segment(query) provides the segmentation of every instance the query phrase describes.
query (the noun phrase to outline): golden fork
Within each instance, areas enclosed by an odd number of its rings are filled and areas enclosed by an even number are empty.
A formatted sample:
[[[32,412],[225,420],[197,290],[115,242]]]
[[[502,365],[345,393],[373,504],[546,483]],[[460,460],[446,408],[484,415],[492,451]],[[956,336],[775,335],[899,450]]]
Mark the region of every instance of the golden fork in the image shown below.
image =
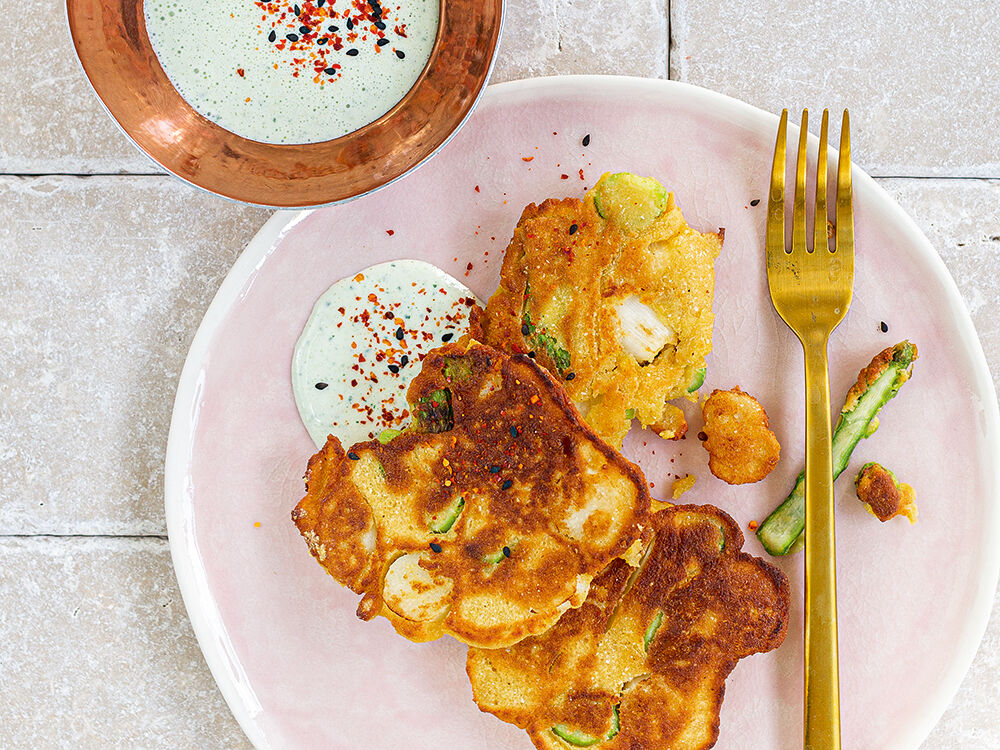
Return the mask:
[[[804,747],[808,750],[840,750],[840,738],[834,511],[832,486],[831,429],[827,349],[830,334],[843,318],[851,302],[854,268],[852,193],[848,111],[843,113],[837,182],[835,243],[831,249],[827,227],[827,146],[828,110],[823,113],[817,167],[813,251],[807,248],[805,183],[808,110],[802,112],[797,160],[791,250],[785,248],[785,153],[787,113],[784,109],[780,119],[772,169],[766,236],[767,275],[773,307],[801,341],[804,352],[806,398],[805,541],[805,648]]]

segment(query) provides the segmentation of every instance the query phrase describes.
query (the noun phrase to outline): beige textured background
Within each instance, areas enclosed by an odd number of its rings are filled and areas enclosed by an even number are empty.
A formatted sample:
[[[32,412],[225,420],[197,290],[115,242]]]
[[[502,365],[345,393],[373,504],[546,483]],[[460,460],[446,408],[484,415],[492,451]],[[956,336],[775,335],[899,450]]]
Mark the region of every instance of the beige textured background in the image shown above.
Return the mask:
[[[0,747],[239,748],[248,745],[213,683],[190,629],[171,569],[162,508],[162,466],[172,399],[184,356],[207,304],[235,258],[268,216],[267,211],[235,205],[193,190],[168,177],[133,148],[104,113],[75,62],[60,3],[26,0],[0,22],[0,226]],[[612,73],[677,79],[712,88],[775,112],[782,107],[850,107],[857,142],[855,156],[922,226],[954,275],[979,330],[993,373],[1000,373],[1000,60],[1000,15],[977,0],[950,3],[800,2],[793,10],[762,0],[510,0],[494,81],[562,73]],[[989,630],[963,687],[923,750],[983,750],[1000,748],[1000,618],[995,607]]]

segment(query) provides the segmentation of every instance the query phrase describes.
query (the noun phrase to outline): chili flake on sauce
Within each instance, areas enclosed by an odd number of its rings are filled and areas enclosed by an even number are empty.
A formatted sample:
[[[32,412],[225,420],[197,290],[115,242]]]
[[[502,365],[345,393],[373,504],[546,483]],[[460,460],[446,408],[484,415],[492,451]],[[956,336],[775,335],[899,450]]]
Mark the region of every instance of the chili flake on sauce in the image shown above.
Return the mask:
[[[403,427],[411,420],[405,394],[413,377],[419,372],[422,359],[431,350],[467,332],[471,306],[479,304],[472,292],[451,276],[432,265],[416,260],[399,260],[373,266],[330,287],[316,303],[295,348],[292,364],[293,390],[301,418],[318,448],[331,432],[346,446],[377,437],[383,430]],[[318,391],[316,383],[324,383],[328,386]]]

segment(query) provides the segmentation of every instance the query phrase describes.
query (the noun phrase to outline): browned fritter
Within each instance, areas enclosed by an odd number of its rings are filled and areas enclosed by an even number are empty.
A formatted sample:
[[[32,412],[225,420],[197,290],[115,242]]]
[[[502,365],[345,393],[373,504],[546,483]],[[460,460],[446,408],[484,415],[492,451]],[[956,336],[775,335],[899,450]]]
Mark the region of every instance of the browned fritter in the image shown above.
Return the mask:
[[[765,410],[753,396],[742,391],[737,386],[727,391],[715,389],[703,405],[704,435],[703,445],[709,454],[709,468],[715,476],[730,484],[741,484],[757,482],[766,477],[779,461],[780,446],[770,426]]]
[[[594,430],[615,447],[620,445],[634,417],[647,427],[661,422],[667,437],[679,438],[684,432],[683,414],[677,408],[665,414],[666,402],[696,391],[703,377],[706,355],[711,351],[715,260],[722,246],[723,233],[700,233],[687,225],[672,195],[652,179],[623,174],[605,174],[583,199],[552,199],[525,207],[505,253],[499,284],[484,313],[473,315],[472,325],[475,337],[508,352],[529,353],[561,382]],[[634,202],[605,198],[603,217],[594,198],[620,181],[641,186]],[[650,212],[635,208],[648,198]]]
[[[333,435],[310,461],[306,476],[306,494],[291,515],[314,556],[337,580],[363,596],[357,614],[365,620],[384,614],[402,635],[421,642],[449,634],[467,643],[492,647],[504,646],[549,628],[563,612],[584,603],[593,576],[621,555],[637,562],[648,533],[650,498],[641,472],[595,436],[552,378],[527,357],[508,355],[474,342],[447,346],[428,353],[407,394],[415,418],[414,427],[384,444],[377,440],[359,443],[346,451]]]
[[[870,513],[883,522],[897,516],[904,516],[913,524],[917,519],[917,509],[914,490],[910,485],[898,482],[894,474],[876,462],[869,462],[862,467],[854,481],[858,498],[865,504]]]
[[[778,648],[787,634],[789,587],[782,571],[740,550],[744,536],[729,515],[711,506],[679,505],[654,513],[655,538],[638,574],[621,561],[613,562],[594,582],[585,605],[566,614],[550,631],[503,650],[470,649],[466,664],[479,708],[527,730],[537,749],[562,750],[573,746],[563,738],[574,735],[580,744],[598,744],[604,750],[700,750],[711,747],[717,739],[725,679],[742,657]]]

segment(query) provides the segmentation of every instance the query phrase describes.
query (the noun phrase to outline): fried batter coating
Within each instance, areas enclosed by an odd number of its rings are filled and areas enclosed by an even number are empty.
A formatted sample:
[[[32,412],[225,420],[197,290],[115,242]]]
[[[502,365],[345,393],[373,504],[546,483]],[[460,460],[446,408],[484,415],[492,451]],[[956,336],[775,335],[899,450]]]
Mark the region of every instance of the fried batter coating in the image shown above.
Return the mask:
[[[905,516],[912,524],[917,522],[917,509],[914,490],[910,485],[898,482],[894,474],[876,462],[869,462],[862,467],[855,479],[856,494],[869,512],[883,522],[897,516]]]
[[[636,563],[648,536],[650,497],[640,471],[603,442],[585,425],[559,385],[526,356],[510,356],[476,342],[446,346],[428,353],[408,392],[414,427],[387,441],[363,441],[345,451],[333,435],[310,461],[306,476],[307,493],[291,515],[314,557],[340,582],[362,596],[357,615],[366,621],[381,613],[408,639],[425,642],[447,633],[468,644],[500,648],[547,629],[567,610],[583,604],[593,576],[622,555]]]
[[[770,430],[768,417],[759,402],[752,396],[742,391],[737,386],[727,391],[715,389],[703,405],[704,435],[703,445],[709,454],[709,468],[715,476],[730,484],[744,484],[760,481],[769,474],[779,460],[780,446],[774,433]]]
[[[566,614],[550,631],[503,650],[470,649],[466,662],[475,700],[481,709],[527,730],[536,748],[551,750],[597,745],[604,750],[700,750],[711,747],[717,739],[725,679],[743,657],[777,648],[786,636],[790,588],[782,571],[740,550],[744,537],[729,515],[711,506],[679,505],[654,513],[655,538],[638,574],[620,561],[613,562],[594,582],[585,605]]]
[[[551,199],[525,207],[504,257],[499,287],[489,301],[484,315],[473,315],[473,327],[486,343],[510,352],[533,353],[537,361],[561,381],[589,424],[609,443],[619,447],[634,415],[645,426],[660,422],[676,424],[676,413],[665,414],[666,401],[696,392],[704,376],[705,356],[710,352],[713,321],[714,261],[721,249],[723,233],[703,235],[687,225],[672,196],[655,180],[622,173],[604,175],[583,199]]]
[[[696,476],[687,473],[685,476],[677,479],[671,484],[671,499],[675,501],[679,499],[684,494],[693,488],[696,482]]]

